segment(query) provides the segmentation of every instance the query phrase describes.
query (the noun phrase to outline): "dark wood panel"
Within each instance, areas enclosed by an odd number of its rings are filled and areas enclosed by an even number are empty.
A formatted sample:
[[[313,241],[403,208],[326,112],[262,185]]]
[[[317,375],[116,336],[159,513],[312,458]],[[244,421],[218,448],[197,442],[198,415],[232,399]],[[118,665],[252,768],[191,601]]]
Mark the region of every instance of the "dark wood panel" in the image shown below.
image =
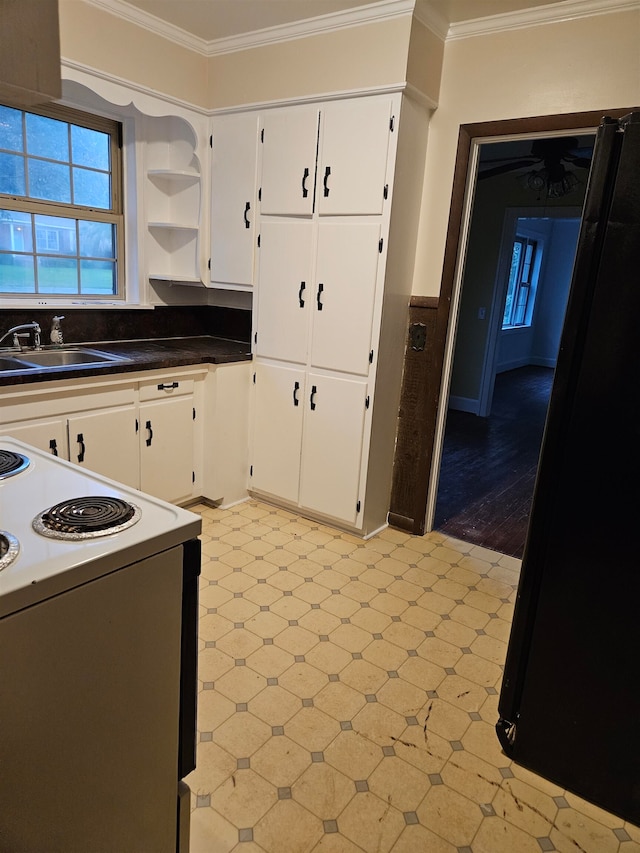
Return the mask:
[[[439,375],[434,375],[431,369],[437,347],[436,324],[438,299],[423,298],[412,298],[409,309],[409,324],[406,341],[404,374],[402,384],[390,509],[390,523],[412,533],[424,534],[424,513],[418,519],[415,512],[416,484],[416,473],[430,467],[430,461],[422,458],[423,454],[430,451],[434,440],[425,443],[425,432],[434,429],[439,381]]]

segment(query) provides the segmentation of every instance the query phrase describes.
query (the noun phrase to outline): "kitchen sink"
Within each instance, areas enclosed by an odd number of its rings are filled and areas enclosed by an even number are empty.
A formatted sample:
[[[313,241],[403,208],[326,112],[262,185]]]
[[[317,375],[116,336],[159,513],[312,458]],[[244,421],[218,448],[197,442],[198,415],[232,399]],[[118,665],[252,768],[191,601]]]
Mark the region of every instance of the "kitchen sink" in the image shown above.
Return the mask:
[[[90,364],[115,361],[120,359],[107,353],[82,348],[82,349],[36,350],[21,354],[17,357],[20,361],[40,367],[46,366],[51,367],[58,367],[72,365]]]
[[[47,349],[16,353],[5,353],[0,356],[0,371],[33,370],[47,368],[59,368],[77,366],[96,366],[101,364],[106,365],[123,359],[122,357],[96,350],[84,348],[65,348],[63,349]]]

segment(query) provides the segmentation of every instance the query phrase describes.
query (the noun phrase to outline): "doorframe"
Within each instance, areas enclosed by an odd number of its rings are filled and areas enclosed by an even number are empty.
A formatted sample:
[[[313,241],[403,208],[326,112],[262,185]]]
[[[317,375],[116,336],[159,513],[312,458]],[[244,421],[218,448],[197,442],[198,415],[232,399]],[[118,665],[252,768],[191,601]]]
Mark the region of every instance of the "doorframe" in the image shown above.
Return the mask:
[[[461,239],[466,233],[466,204],[471,185],[474,143],[481,141],[497,141],[497,137],[545,136],[560,131],[595,132],[603,116],[619,118],[632,111],[630,107],[462,124],[459,131],[440,292],[435,312],[428,364],[426,359],[410,364],[405,353],[405,371],[401,393],[400,414],[410,418],[414,412],[419,412],[419,429],[399,431],[396,446],[389,522],[419,536],[431,530],[437,494],[437,484],[452,360],[452,346],[455,335],[451,328],[455,323],[460,295],[460,272],[467,243]],[[415,298],[410,305],[410,324],[412,308],[422,308],[421,299]],[[409,506],[404,506],[402,497],[411,492]]]

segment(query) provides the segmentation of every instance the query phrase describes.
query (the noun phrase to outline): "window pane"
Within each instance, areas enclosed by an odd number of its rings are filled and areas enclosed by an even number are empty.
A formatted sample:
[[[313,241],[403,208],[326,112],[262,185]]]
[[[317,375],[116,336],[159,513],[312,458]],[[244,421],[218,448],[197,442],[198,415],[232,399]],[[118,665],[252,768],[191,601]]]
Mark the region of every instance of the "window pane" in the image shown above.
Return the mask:
[[[68,124],[58,120],[26,112],[26,123],[27,149],[29,154],[65,162],[69,162]]]
[[[68,166],[64,165],[29,159],[28,163],[29,181],[29,193],[30,197],[69,203],[71,202],[70,181],[70,171]]]
[[[103,209],[110,209],[111,205],[110,194],[110,182],[108,174],[85,169],[73,168],[74,203],[80,205]]]
[[[38,279],[38,292],[43,293],[53,293],[66,294],[78,292],[78,275],[77,260],[68,258],[37,257]]]
[[[36,215],[35,217],[37,253],[71,254],[75,255],[77,251],[76,246],[76,231],[74,219]]]
[[[82,294],[109,296],[113,296],[117,293],[117,289],[115,263],[107,261],[93,261],[83,260],[81,263],[81,284],[80,289]]]
[[[30,256],[0,253],[0,290],[4,293],[33,293],[35,289],[34,267],[33,256]]]
[[[18,155],[0,153],[0,193],[12,195],[25,195],[24,157]]]
[[[109,154],[109,138],[108,134],[82,127],[71,125],[72,151],[72,162],[77,165],[88,166],[106,171],[110,169]]]
[[[32,238],[31,219],[30,214],[8,210],[0,210],[0,251],[11,252],[33,252]]]
[[[109,259],[115,259],[115,240],[114,227],[110,224],[92,221],[79,221],[79,250],[78,254],[82,257],[87,257]]]
[[[22,116],[22,112],[5,106],[0,106],[0,148],[19,152],[23,151]]]

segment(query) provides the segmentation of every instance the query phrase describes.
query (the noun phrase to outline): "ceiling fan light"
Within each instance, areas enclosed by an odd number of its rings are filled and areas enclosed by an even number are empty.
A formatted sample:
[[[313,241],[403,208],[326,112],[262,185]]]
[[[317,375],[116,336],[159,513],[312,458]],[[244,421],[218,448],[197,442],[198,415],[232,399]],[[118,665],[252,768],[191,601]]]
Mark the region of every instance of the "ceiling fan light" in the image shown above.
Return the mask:
[[[524,175],[526,188],[535,191],[539,191],[545,188],[546,182],[546,174],[544,169],[539,170],[533,170]]]

